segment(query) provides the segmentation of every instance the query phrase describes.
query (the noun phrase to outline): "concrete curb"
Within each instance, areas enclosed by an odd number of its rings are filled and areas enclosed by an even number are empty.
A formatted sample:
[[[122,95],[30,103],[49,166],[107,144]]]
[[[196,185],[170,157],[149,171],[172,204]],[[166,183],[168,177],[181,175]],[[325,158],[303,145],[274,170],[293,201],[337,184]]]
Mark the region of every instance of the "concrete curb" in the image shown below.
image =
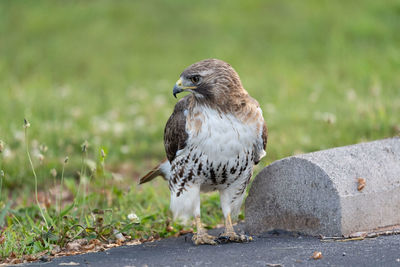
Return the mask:
[[[310,235],[339,236],[361,231],[368,231],[400,224],[400,138],[393,138],[364,143],[285,158],[269,165],[258,174],[253,183],[245,204],[245,223],[246,229],[251,235],[274,229],[281,229],[299,232]]]

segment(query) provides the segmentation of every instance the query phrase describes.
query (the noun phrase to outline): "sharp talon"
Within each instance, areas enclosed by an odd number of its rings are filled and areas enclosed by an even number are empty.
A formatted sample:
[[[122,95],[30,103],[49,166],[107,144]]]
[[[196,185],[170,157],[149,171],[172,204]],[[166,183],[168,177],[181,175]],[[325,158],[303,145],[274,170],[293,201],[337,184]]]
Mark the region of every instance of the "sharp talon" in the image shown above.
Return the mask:
[[[221,244],[224,243],[228,243],[230,241],[230,237],[228,236],[226,236],[220,235],[217,240],[218,240],[217,242]]]
[[[231,239],[230,238],[226,236],[221,236],[220,239],[221,240],[227,241]]]
[[[252,236],[242,235],[240,237],[243,241],[244,242],[249,242],[253,241],[253,240]]]
[[[216,237],[206,234],[194,234],[192,238],[194,245],[201,245],[206,244],[213,245],[217,245]]]
[[[229,232],[231,233],[224,233],[220,235],[218,239],[220,243],[236,242],[241,243],[247,243],[253,240],[254,239],[250,236],[244,235],[239,235],[233,232]]]

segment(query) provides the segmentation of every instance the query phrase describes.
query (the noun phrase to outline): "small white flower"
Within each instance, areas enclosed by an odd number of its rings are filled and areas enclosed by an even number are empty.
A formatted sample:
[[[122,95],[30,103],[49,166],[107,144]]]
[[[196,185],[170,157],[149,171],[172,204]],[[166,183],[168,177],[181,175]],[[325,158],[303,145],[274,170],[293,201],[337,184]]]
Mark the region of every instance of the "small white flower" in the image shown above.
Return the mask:
[[[164,106],[167,102],[166,98],[162,95],[157,95],[159,96],[155,96],[153,100],[153,101],[154,106],[161,107],[159,106]]]
[[[38,152],[39,150],[39,141],[36,139],[32,139],[31,144],[32,148],[37,150]]]
[[[50,174],[55,178],[57,175],[57,170],[54,168],[50,170]]]
[[[120,150],[122,154],[128,154],[130,151],[130,149],[128,145],[124,145],[120,147]]]
[[[81,146],[82,152],[86,153],[84,152],[86,152],[89,145],[87,140],[85,140],[82,144]]]
[[[43,154],[39,153],[37,156],[39,160],[40,164],[42,164],[44,160],[44,158],[45,158]]]
[[[82,114],[81,108],[79,107],[73,107],[71,111],[71,115],[75,118],[79,118]]]
[[[24,132],[22,131],[14,131],[14,139],[15,139],[20,142],[23,142],[24,140]]]
[[[30,124],[28,120],[26,119],[24,119],[24,128],[29,128],[30,126]]]
[[[110,130],[111,126],[109,122],[105,120],[99,120],[94,123],[95,124],[95,128],[96,128],[101,132],[108,132]]]
[[[357,95],[354,89],[351,89],[347,91],[347,100],[349,101],[353,101],[357,99]]]
[[[3,153],[3,158],[5,159],[9,159],[15,156],[14,155],[14,154],[10,149],[6,148],[4,149],[2,155]]]
[[[376,97],[377,97],[379,96],[381,91],[381,87],[378,85],[373,86],[370,90],[372,95]]]
[[[134,221],[136,221],[140,218],[134,213],[129,213],[131,214],[127,214],[129,215],[127,216],[129,220]]]
[[[70,95],[71,91],[71,89],[68,85],[64,85],[64,86],[58,88],[60,97],[63,98],[65,98]]]
[[[1,139],[0,141],[0,153],[2,153],[4,149],[4,143]]]
[[[117,122],[113,124],[113,128],[112,129],[114,134],[116,135],[120,135],[124,132],[126,128],[125,124],[120,122]]]
[[[320,94],[319,90],[314,90],[309,96],[309,101],[313,103],[317,102],[319,98]]]
[[[323,121],[329,124],[335,124],[336,122],[336,118],[335,114],[327,112],[315,112],[314,115],[314,117],[316,120]]]
[[[146,122],[145,118],[142,116],[137,116],[134,122],[135,129],[136,128],[141,128],[145,126]]]
[[[112,178],[116,181],[122,181],[123,180],[123,176],[121,174],[117,173],[112,173]]]
[[[46,153],[48,149],[48,147],[46,145],[42,144],[39,146],[39,150],[44,153]]]
[[[129,115],[136,115],[139,111],[139,107],[138,109],[137,105],[133,105],[135,104],[128,106],[127,111]]]
[[[265,103],[264,109],[268,114],[272,114],[276,113],[276,109],[275,105],[271,103],[267,103],[266,105]]]
[[[105,115],[105,117],[112,121],[113,121],[117,120],[120,116],[120,112],[117,110],[112,110],[108,111]]]

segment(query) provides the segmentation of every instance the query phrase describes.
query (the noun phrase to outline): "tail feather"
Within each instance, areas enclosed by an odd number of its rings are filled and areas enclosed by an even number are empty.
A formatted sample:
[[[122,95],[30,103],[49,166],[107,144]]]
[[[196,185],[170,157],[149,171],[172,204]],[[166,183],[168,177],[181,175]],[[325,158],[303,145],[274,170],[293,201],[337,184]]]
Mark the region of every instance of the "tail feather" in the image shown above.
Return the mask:
[[[139,184],[142,184],[150,181],[159,176],[163,177],[166,181],[167,180],[169,179],[170,165],[169,161],[166,159],[159,164],[145,175],[139,180]]]

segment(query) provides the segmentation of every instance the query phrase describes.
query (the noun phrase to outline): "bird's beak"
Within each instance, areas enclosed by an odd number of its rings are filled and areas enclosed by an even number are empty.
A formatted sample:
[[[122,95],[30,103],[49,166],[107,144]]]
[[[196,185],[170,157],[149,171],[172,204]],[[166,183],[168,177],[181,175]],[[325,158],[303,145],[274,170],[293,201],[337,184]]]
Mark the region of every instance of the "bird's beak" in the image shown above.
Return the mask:
[[[191,89],[195,89],[197,87],[193,86],[183,86],[183,84],[181,78],[176,82],[176,83],[173,89],[173,94],[176,99],[176,94],[183,92],[185,90]]]
[[[176,95],[184,90],[182,88],[182,82],[180,78],[176,83],[174,87],[173,88],[173,94],[175,98],[177,98]]]

